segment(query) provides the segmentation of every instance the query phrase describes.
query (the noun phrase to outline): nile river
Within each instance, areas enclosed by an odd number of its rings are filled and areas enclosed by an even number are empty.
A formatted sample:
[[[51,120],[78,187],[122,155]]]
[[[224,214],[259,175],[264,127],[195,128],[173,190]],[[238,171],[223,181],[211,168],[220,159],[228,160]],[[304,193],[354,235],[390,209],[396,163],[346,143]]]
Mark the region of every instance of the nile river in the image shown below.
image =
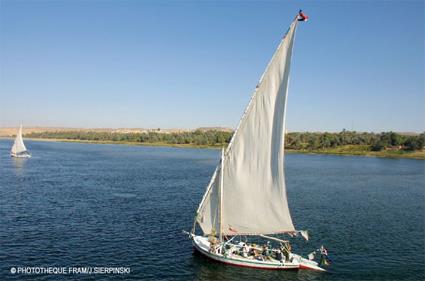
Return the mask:
[[[309,229],[311,238],[308,243],[297,238],[293,252],[307,254],[324,243],[333,262],[327,273],[304,271],[263,271],[227,266],[211,262],[193,253],[191,242],[182,232],[191,228],[195,211],[219,158],[220,150],[44,142],[26,142],[34,157],[26,160],[9,158],[10,140],[0,140],[0,280],[233,280],[425,280],[424,225],[425,161],[419,160],[372,158],[368,157],[291,154],[286,156],[286,178],[290,208],[296,229]],[[11,274],[11,267],[130,267],[130,273],[85,275],[71,274],[45,275]]]

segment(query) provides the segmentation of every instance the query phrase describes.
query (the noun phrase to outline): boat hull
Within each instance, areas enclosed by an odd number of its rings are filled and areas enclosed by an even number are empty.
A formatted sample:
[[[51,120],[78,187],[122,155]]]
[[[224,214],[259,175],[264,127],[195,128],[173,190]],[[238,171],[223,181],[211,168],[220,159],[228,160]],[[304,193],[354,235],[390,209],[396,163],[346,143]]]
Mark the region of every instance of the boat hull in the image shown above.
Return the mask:
[[[17,153],[11,153],[10,156],[16,158],[31,158],[31,154],[27,153],[29,152],[23,152],[25,153],[21,153],[15,154]]]
[[[300,264],[297,262],[282,262],[260,261],[253,259],[248,259],[246,258],[233,256],[231,257],[220,254],[212,253],[209,250],[209,243],[206,237],[198,236],[193,236],[193,245],[196,250],[203,255],[215,261],[230,265],[244,267],[254,268],[258,269],[275,270],[297,270],[300,268]]]

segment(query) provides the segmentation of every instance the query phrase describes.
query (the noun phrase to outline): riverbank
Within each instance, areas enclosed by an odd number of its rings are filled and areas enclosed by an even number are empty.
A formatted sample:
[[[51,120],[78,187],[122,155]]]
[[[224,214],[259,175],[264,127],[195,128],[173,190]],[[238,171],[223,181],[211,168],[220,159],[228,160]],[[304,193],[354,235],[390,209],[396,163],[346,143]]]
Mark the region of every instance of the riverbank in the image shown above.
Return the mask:
[[[44,142],[71,142],[76,143],[99,144],[117,144],[121,145],[140,146],[166,147],[187,148],[193,148],[216,149],[221,149],[223,145],[207,145],[185,144],[172,144],[164,142],[157,142],[153,143],[143,142],[119,141],[112,141],[90,140],[81,140],[71,139],[49,138],[25,138],[25,140],[37,141]],[[7,137],[0,137],[0,139],[14,139]]]
[[[300,149],[301,150],[289,149],[284,150],[288,153],[319,154],[356,156],[381,157],[386,158],[401,158],[425,160],[425,150],[416,151],[394,150],[371,151],[370,146],[364,145],[344,145],[333,148],[317,149],[314,150]],[[78,140],[72,139],[46,138],[25,138],[34,141],[61,142],[72,142],[94,144],[118,144],[123,145],[144,146],[165,147],[188,148],[218,149],[220,149],[223,145],[207,145],[185,144],[172,144],[164,142],[157,142],[153,143],[143,142],[113,141]]]
[[[401,158],[414,159],[425,160],[425,150],[408,151],[402,150],[391,150],[371,151],[370,146],[362,145],[347,145],[334,148],[329,148],[313,150],[296,150],[288,149],[285,151],[290,153],[321,154],[339,155],[354,156],[365,156],[372,157],[395,158]]]

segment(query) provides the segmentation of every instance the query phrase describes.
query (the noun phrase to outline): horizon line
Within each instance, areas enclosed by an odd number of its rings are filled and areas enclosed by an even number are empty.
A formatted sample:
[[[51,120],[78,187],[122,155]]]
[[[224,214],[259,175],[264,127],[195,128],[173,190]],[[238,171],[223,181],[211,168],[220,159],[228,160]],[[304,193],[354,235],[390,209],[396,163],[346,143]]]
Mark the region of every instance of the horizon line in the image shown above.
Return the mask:
[[[101,131],[101,130],[108,131],[117,131],[122,130],[135,131],[135,133],[142,133],[139,131],[145,131],[172,132],[179,132],[202,130],[234,131],[236,129],[231,127],[219,126],[203,126],[192,128],[172,128],[150,127],[78,127],[70,126],[72,127],[62,126],[29,126],[27,127],[23,126],[23,131],[30,130],[64,130],[68,131],[75,130],[83,130],[88,131],[92,130]],[[414,131],[383,130],[374,130],[370,131],[364,130],[356,130],[344,128],[338,130],[289,130],[287,129],[285,133],[339,133],[345,131],[349,132],[368,133],[381,133],[385,132],[406,133],[413,133],[418,134],[425,133],[425,130],[423,131],[418,130]],[[0,126],[0,130],[13,130],[19,128],[19,126]]]

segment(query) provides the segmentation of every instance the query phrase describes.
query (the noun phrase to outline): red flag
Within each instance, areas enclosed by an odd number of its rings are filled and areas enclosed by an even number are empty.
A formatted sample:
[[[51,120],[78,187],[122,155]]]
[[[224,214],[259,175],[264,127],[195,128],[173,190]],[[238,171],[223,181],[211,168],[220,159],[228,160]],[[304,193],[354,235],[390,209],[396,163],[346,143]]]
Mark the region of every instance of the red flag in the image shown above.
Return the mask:
[[[300,10],[298,16],[298,21],[307,21],[309,17],[308,16],[304,14],[302,10]]]

